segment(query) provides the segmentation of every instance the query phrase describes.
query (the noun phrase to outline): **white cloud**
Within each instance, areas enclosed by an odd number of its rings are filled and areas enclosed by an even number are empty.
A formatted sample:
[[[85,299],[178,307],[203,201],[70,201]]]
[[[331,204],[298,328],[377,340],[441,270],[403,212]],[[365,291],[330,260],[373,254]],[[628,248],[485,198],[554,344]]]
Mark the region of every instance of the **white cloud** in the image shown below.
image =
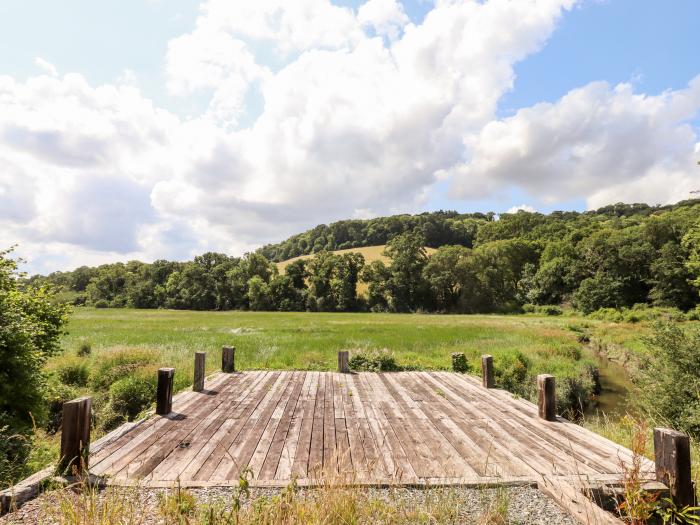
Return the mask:
[[[392,40],[396,40],[402,30],[410,21],[404,10],[403,5],[395,0],[369,0],[359,8],[357,19],[363,27],[372,27],[378,35],[385,35]]]
[[[518,212],[519,211],[523,211],[531,213],[535,213],[537,210],[533,207],[529,205],[523,204],[522,204],[518,206],[514,206],[510,208],[505,212],[508,214],[513,214]]]
[[[635,94],[630,87],[595,83],[576,90],[559,101],[522,110],[510,119],[494,120],[498,101],[514,85],[514,64],[540,49],[574,0],[438,0],[420,25],[411,23],[396,0],[369,0],[356,13],[323,0],[237,2],[210,0],[202,5],[194,30],[169,41],[164,65],[170,93],[183,97],[208,97],[209,105],[204,114],[185,120],[155,106],[140,91],[135,78],[127,73],[113,85],[93,87],[80,75],[68,74],[61,79],[42,76],[22,82],[0,76],[0,247],[20,241],[25,255],[41,268],[127,258],[186,258],[209,249],[239,253],[321,222],[342,218],[419,210],[435,180],[453,178],[458,195],[470,197],[496,193],[503,186],[520,186],[540,201],[586,195],[591,205],[608,200],[662,198],[689,183],[686,168],[698,138],[684,121],[697,110],[698,80],[685,90],[649,97]]]
[[[621,84],[613,88],[603,82],[595,82],[570,92],[554,104],[541,104],[518,111],[513,117],[490,123],[466,145],[472,153],[470,161],[453,169],[455,192],[462,197],[495,194],[504,188],[518,186],[539,199],[550,202],[566,199],[585,197],[590,207],[621,201],[645,201],[651,203],[665,203],[687,198],[698,177],[694,152],[698,138],[688,121],[698,114],[700,107],[700,75],[686,89],[665,92],[656,96],[637,95],[629,84]]]
[[[36,66],[45,72],[54,77],[58,76],[58,72],[56,67],[48,61],[40,57],[35,57],[34,61]]]

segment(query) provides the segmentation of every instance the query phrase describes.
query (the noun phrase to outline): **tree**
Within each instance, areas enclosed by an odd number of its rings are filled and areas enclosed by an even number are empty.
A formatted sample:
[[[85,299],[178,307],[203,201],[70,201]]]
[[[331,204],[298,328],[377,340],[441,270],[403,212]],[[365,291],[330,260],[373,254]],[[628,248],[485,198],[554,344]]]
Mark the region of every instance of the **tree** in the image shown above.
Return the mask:
[[[371,311],[380,312],[388,311],[389,307],[389,282],[391,275],[389,268],[380,260],[375,260],[364,267],[361,273],[361,280],[368,285],[367,298],[368,307]]]
[[[250,309],[259,311],[262,310],[272,310],[272,303],[270,291],[268,284],[258,275],[254,275],[248,282],[248,289],[247,296]]]
[[[402,234],[392,239],[387,245],[384,254],[392,260],[389,269],[390,276],[388,287],[390,298],[390,306],[392,310],[400,312],[413,311],[423,305],[423,301],[428,294],[428,288],[423,278],[423,270],[428,260],[427,253],[424,246],[425,240],[421,234],[412,232]]]
[[[356,310],[358,305],[357,294],[357,285],[360,275],[365,263],[364,257],[358,253],[346,253],[334,259],[335,265],[331,282],[331,291],[336,310],[341,311],[352,311]]]
[[[462,289],[465,284],[469,270],[468,261],[472,251],[462,246],[442,246],[434,253],[430,257],[423,270],[423,276],[432,293],[435,308],[442,311],[455,311],[458,306]]]
[[[650,267],[651,275],[650,282],[652,286],[649,296],[655,304],[662,306],[678,307],[683,310],[687,310],[693,307],[697,298],[697,293],[691,284],[692,276],[686,264],[686,255],[680,245],[673,242],[669,242],[662,246]]]
[[[309,296],[313,303],[314,308],[323,311],[334,311],[336,308],[336,298],[333,293],[332,285],[332,281],[336,264],[339,256],[327,251],[321,251],[314,256],[310,261],[307,267],[308,271]]]
[[[600,273],[592,277],[584,279],[574,296],[574,305],[584,313],[587,314],[604,307],[609,307],[616,308],[622,305],[624,300],[622,283],[605,273]]]
[[[25,459],[29,449],[28,440],[32,433],[34,420],[41,422],[45,415],[44,401],[45,381],[43,366],[47,358],[59,351],[59,340],[63,325],[67,322],[68,306],[60,304],[53,304],[51,291],[47,288],[20,287],[16,262],[8,257],[9,251],[0,251],[0,361],[2,365],[0,369],[0,483],[6,483],[15,473],[12,469],[21,465]]]
[[[692,285],[696,288],[700,290],[700,218],[694,226],[682,239],[682,245],[688,256],[686,267],[689,273],[689,278]]]

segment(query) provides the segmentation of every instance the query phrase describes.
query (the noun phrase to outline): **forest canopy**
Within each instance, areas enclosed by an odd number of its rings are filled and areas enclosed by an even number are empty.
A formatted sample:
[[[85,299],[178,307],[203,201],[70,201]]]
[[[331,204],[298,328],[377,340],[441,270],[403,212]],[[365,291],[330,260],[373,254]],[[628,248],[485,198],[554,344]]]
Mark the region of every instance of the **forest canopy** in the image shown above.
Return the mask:
[[[530,305],[570,305],[586,314],[604,308],[630,308],[639,304],[693,310],[700,301],[700,199],[664,206],[650,206],[643,204],[614,204],[594,211],[538,213],[522,211],[497,215],[493,213],[462,214],[442,211],[415,215],[400,215],[364,220],[348,220],[320,226],[238,258],[219,253],[204,253],[187,262],[168,261],[115,263],[30,278],[31,284],[50,284],[60,288],[59,299],[73,304],[103,307],[161,308],[205,310],[354,311],[517,312]],[[366,261],[360,253],[337,254],[332,251],[385,244],[387,261]],[[280,273],[275,263],[311,253],[313,258],[294,260]],[[364,283],[363,293],[358,294],[358,283]],[[430,256],[424,248],[436,248]]]

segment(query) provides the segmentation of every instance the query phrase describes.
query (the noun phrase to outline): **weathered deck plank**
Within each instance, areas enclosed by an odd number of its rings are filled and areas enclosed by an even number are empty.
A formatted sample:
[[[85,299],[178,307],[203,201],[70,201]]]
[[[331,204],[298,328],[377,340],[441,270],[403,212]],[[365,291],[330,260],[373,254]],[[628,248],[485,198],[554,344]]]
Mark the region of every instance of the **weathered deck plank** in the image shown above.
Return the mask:
[[[206,383],[204,391],[183,393],[175,399],[173,415],[154,417],[117,433],[91,456],[91,473],[105,477],[109,483],[163,486],[177,482],[190,486],[233,485],[244,468],[251,467],[254,484],[283,487],[296,477],[301,485],[312,483],[322,475],[340,475],[349,482],[362,484],[441,483],[484,483],[541,482],[568,483],[573,479],[609,481],[620,475],[620,461],[630,461],[632,452],[561,418],[551,422],[538,419],[536,406],[500,390],[483,388],[477,378],[445,372],[427,372],[342,374],[334,372],[257,372],[219,374]],[[653,479],[653,462],[644,461],[644,474]]]

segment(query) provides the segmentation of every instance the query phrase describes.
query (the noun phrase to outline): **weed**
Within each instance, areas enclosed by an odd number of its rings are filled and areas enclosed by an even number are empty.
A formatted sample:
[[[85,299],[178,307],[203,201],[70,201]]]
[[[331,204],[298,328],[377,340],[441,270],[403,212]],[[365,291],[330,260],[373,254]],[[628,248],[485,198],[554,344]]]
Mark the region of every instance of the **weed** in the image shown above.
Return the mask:
[[[77,357],[64,356],[57,364],[55,370],[57,377],[63,384],[81,387],[87,386],[90,373],[90,369],[86,361]]]
[[[398,371],[402,369],[396,362],[394,355],[387,348],[378,350],[363,350],[358,352],[354,352],[349,360],[349,365],[351,369],[359,371],[384,372],[389,371]]]
[[[81,337],[78,339],[77,352],[78,357],[84,357],[89,356],[92,352],[92,346],[90,340],[86,337]]]

